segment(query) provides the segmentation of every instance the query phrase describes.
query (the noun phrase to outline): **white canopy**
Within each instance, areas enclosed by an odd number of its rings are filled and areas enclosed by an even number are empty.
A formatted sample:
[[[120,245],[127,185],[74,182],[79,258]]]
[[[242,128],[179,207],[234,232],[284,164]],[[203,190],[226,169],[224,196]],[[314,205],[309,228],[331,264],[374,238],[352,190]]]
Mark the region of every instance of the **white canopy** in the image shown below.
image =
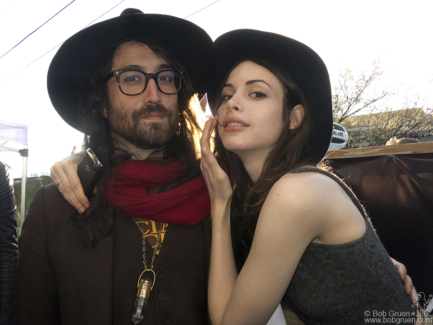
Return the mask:
[[[27,126],[3,121],[0,121],[0,142],[7,141],[15,142],[27,145],[28,141],[27,132],[28,131]]]
[[[25,213],[26,185],[27,177],[27,167],[28,147],[27,126],[9,122],[0,121],[0,150],[14,151],[20,154],[23,158],[23,166],[21,188],[21,192],[20,225],[22,225],[24,221]],[[7,142],[12,142],[24,145],[23,146],[23,149],[19,149],[12,147],[7,146]]]

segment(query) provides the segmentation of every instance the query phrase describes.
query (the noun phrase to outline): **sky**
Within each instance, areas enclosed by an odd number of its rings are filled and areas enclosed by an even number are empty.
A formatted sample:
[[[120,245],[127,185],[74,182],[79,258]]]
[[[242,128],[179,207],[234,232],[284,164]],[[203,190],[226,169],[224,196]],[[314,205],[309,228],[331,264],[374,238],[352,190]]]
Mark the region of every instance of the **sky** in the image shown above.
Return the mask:
[[[348,68],[357,73],[366,70],[371,70],[373,61],[379,61],[384,73],[376,87],[380,89],[400,89],[394,102],[398,105],[399,96],[422,97],[428,107],[433,107],[433,51],[431,15],[433,0],[414,0],[410,1],[390,0],[297,0],[182,0],[140,0],[0,0],[0,120],[28,126],[28,145],[29,149],[28,174],[48,173],[51,165],[69,155],[74,147],[81,148],[83,135],[68,125],[60,118],[51,104],[46,88],[46,76],[50,62],[61,44],[72,35],[87,26],[119,15],[125,8],[137,8],[146,13],[165,14],[187,19],[206,30],[213,40],[229,30],[248,28],[274,32],[293,38],[306,44],[316,51],[327,65],[332,85],[337,84],[339,73]],[[12,177],[21,177],[22,160],[16,152],[0,153],[0,159],[12,167]],[[23,145],[8,142],[6,146],[19,147]]]

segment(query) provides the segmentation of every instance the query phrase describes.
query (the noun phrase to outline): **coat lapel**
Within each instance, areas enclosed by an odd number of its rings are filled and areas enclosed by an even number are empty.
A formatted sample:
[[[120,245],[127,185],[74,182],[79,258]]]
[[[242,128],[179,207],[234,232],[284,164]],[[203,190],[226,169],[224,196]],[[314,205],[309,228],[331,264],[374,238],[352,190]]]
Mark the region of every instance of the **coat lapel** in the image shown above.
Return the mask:
[[[84,248],[76,245],[72,246],[70,251],[71,273],[74,277],[77,290],[77,304],[82,306],[82,311],[87,324],[112,324],[112,317],[113,313],[112,306],[113,297],[112,293],[113,271],[113,236],[109,235],[101,238],[96,246],[91,248]]]

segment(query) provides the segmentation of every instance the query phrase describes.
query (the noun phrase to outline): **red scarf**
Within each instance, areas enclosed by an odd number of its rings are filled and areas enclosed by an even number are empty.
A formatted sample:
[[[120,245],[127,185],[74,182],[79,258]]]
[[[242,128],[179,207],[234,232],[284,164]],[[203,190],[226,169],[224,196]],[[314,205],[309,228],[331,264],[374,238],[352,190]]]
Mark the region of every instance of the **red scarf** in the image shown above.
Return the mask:
[[[210,212],[210,200],[204,178],[202,175],[190,181],[168,191],[161,193],[150,195],[147,190],[159,187],[160,185],[169,183],[181,177],[185,172],[185,166],[180,160],[162,164],[151,163],[143,161],[131,160],[121,163],[114,171],[114,176],[112,184],[106,183],[104,194],[105,199],[113,205],[124,211],[134,217],[141,217],[158,222],[187,225],[195,225],[207,216]]]

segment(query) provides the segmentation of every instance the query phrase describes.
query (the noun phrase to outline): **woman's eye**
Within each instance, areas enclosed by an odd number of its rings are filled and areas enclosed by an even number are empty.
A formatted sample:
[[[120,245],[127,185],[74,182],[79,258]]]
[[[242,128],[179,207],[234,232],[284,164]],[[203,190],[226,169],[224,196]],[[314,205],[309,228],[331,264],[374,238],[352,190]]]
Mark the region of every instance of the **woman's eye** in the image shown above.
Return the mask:
[[[251,95],[251,97],[256,98],[265,98],[266,96],[267,95],[261,92],[253,92]]]
[[[222,98],[223,103],[224,102],[230,100],[232,97],[232,95],[223,95]]]

